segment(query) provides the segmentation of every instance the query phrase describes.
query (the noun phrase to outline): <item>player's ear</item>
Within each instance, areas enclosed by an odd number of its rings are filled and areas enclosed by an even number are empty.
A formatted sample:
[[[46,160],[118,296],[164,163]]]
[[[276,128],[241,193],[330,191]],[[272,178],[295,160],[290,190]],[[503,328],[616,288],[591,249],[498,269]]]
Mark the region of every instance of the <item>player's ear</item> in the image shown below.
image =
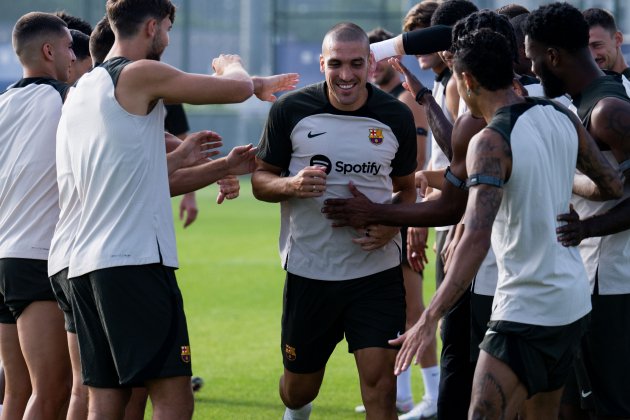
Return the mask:
[[[325,59],[323,55],[324,54],[320,54],[319,60],[320,64],[320,71],[321,73],[325,73]]]
[[[42,55],[45,61],[52,61],[54,58],[54,50],[53,46],[49,43],[48,44],[47,42],[42,44],[41,49]]]
[[[144,31],[148,37],[154,37],[158,30],[159,23],[158,23],[157,19],[153,18],[148,18],[145,22],[143,26]]]

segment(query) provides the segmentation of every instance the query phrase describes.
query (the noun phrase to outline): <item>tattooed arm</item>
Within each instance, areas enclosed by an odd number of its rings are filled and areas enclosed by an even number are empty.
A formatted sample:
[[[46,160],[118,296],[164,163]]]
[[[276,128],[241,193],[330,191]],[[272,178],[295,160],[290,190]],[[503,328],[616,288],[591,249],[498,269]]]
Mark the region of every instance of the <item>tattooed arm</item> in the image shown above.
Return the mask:
[[[596,141],[609,147],[616,160],[621,163],[630,159],[630,103],[616,98],[605,98],[598,103],[591,116],[591,124],[588,131]],[[557,229],[558,239],[564,246],[577,246],[584,238],[604,236],[630,229],[630,198],[626,198],[605,213],[592,216],[581,221],[579,215],[573,210],[569,213],[558,216],[558,220],[567,223]],[[609,182],[615,185],[614,177],[599,174],[600,182],[604,183]],[[626,170],[624,184],[626,189],[630,187],[630,170]],[[578,189],[584,188],[585,184],[581,184]],[[619,197],[619,194],[613,194],[612,197]],[[613,186],[611,190],[618,192]],[[591,161],[590,166],[595,165]],[[597,179],[592,179],[597,183]],[[574,191],[576,186],[574,182]]]
[[[578,135],[579,144],[577,162],[577,168],[585,175],[576,175],[574,181],[573,192],[576,194],[591,200],[607,200],[621,197],[623,191],[623,187],[620,175],[609,163],[599,150],[594,140],[574,114],[568,113],[575,125]],[[616,154],[620,156],[624,155],[623,150],[616,150]],[[600,123],[596,120],[596,126]],[[601,132],[601,130],[597,130],[594,132]],[[628,143],[630,147],[630,139]]]
[[[486,255],[490,246],[490,239],[493,224],[502,199],[502,188],[481,184],[470,188],[464,219],[466,229],[453,258],[454,262],[427,309],[423,313],[420,319],[411,329],[398,339],[389,342],[394,345],[403,344],[397,356],[395,367],[396,374],[406,370],[413,358],[423,353],[435,333],[438,322],[468,289],[474,276]],[[471,140],[466,161],[467,174],[482,174],[504,180],[510,176],[512,160],[510,147],[498,133],[485,128]]]
[[[360,228],[376,223],[385,225],[426,227],[445,226],[455,224],[460,221],[465,209],[468,195],[466,190],[457,188],[453,184],[442,178],[441,196],[437,199],[415,204],[406,204],[394,205],[373,203],[360,193],[353,191],[354,199],[326,199],[322,211],[330,219],[335,221],[333,226],[349,226]],[[466,167],[466,155],[471,138],[485,126],[485,120],[472,117],[469,112],[457,118],[453,132],[453,157],[450,167],[453,174],[461,180],[466,180],[467,176]]]

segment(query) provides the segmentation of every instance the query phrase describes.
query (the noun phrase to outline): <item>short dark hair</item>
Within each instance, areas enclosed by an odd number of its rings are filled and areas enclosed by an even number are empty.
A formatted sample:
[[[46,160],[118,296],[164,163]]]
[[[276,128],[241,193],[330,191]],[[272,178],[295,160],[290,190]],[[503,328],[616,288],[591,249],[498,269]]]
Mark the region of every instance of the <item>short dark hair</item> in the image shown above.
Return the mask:
[[[85,20],[79,17],[71,15],[64,11],[59,11],[54,14],[66,22],[68,29],[74,29],[79,31],[89,36],[93,29],[91,25]]]
[[[325,40],[330,38],[335,41],[346,42],[361,41],[365,41],[366,45],[370,43],[367,35],[365,31],[359,26],[351,22],[343,22],[335,25],[330,29],[327,32],[323,40]]]
[[[453,49],[456,50],[460,47],[459,43],[459,39],[481,28],[486,28],[496,32],[504,36],[508,44],[508,51],[514,62],[518,62],[518,49],[513,28],[506,16],[497,13],[488,9],[484,9],[471,14],[457,22],[453,28],[452,34],[453,42]]]
[[[367,33],[369,42],[371,44],[377,42],[384,41],[390,39],[394,37],[394,34],[381,27],[377,27]]]
[[[435,11],[439,5],[436,1],[421,1],[411,8],[407,13],[403,20],[402,30],[406,32],[416,29],[426,28],[431,26],[431,19]]]
[[[577,8],[567,3],[558,2],[542,6],[530,13],[523,27],[524,33],[531,38],[546,45],[563,49],[572,53],[584,48],[588,48],[589,36],[589,27],[581,12]]]
[[[117,35],[122,38],[127,38],[135,35],[138,31],[140,25],[148,18],[153,18],[161,20],[169,17],[172,23],[175,19],[175,7],[170,0],[107,0],[106,7],[107,14],[110,24]]]
[[[484,88],[491,91],[508,88],[512,83],[513,77],[513,60],[508,42],[504,36],[488,28],[481,28],[465,35],[457,41],[458,46],[453,58],[453,66],[456,72],[460,74],[465,71],[471,74],[480,84]]]
[[[459,20],[478,10],[477,6],[469,0],[446,0],[437,7],[431,18],[431,26],[442,25],[452,26]]]
[[[616,33],[618,30],[614,17],[611,13],[606,10],[599,8],[590,8],[582,12],[582,13],[589,27],[600,26],[612,34]]]
[[[38,36],[45,35],[57,35],[61,36],[67,28],[67,24],[63,20],[51,13],[35,12],[31,12],[20,17],[13,28],[12,37],[13,47],[18,57],[20,57],[29,41]]]
[[[97,64],[104,62],[105,58],[111,49],[115,41],[115,37],[108,20],[107,16],[104,16],[96,25],[90,37],[90,42],[89,49],[94,63]]]
[[[524,6],[513,3],[499,7],[496,10],[497,13],[505,16],[509,19],[512,19],[517,16],[524,14],[528,14],[529,10]]]
[[[70,29],[70,33],[72,37],[72,48],[77,60],[83,60],[90,57],[90,53],[89,48],[90,37],[82,32],[78,30],[74,29]]]

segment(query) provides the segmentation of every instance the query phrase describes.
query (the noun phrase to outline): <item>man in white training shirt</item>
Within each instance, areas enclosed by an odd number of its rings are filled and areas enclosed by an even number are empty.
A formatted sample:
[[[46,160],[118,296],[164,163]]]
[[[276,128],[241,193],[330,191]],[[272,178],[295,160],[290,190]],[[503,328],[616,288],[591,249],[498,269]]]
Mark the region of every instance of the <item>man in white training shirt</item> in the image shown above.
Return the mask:
[[[56,303],[46,270],[49,247],[59,212],[55,167],[55,137],[63,103],[68,87],[64,82],[68,79],[70,67],[75,58],[72,48],[72,38],[65,22],[52,14],[33,12],[20,17],[13,30],[13,46],[23,68],[23,78],[7,89],[0,97],[0,262],[0,291],[2,295],[0,306],[0,357],[5,368],[6,386],[3,417],[10,418],[57,419],[69,397],[71,378],[70,364],[63,326],[63,316]]]
[[[213,66],[217,76],[187,74],[158,61],[168,42],[168,34],[174,18],[175,7],[167,0],[107,1],[107,12],[116,40],[105,62],[81,79],[64,109],[72,173],[81,205],[81,215],[70,260],[68,276],[72,279],[73,307],[81,356],[83,379],[89,390],[89,410],[99,416],[121,417],[133,385],[146,385],[153,404],[154,417],[190,419],[194,410],[190,379],[191,355],[181,297],[174,275],[177,259],[171,210],[167,163],[164,152],[164,110],[162,99],[175,103],[223,103],[243,101],[253,94],[264,99],[273,99],[273,92],[292,87],[297,79],[292,74],[264,78],[250,77],[242,67],[238,56],[222,56],[214,60]],[[212,162],[216,179],[231,174],[241,174],[251,170],[253,150],[251,145],[240,147],[226,158]]]

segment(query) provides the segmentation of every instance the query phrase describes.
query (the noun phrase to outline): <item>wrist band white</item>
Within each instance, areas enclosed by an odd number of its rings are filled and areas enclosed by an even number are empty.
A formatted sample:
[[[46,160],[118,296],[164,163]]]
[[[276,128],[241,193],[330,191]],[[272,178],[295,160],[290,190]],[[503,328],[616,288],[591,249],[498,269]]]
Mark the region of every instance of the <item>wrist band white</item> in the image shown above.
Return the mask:
[[[383,60],[383,59],[398,55],[395,48],[396,44],[396,37],[390,39],[370,44],[370,49],[374,54],[376,62]]]

